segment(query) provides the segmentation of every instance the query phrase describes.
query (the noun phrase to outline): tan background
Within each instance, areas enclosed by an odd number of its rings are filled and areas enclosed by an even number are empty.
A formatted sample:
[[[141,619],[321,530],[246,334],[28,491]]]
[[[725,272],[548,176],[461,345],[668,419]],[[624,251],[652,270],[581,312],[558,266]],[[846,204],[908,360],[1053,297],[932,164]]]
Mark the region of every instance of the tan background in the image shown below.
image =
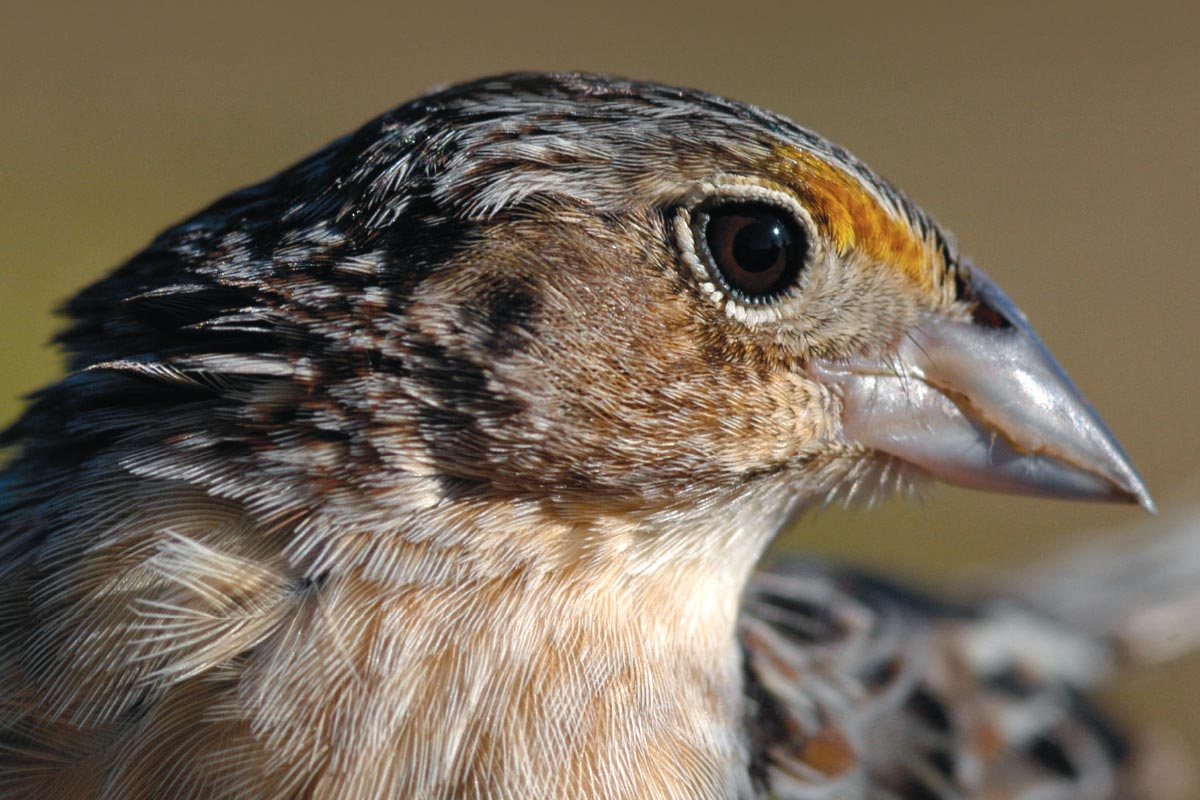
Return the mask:
[[[234,187],[257,181],[376,114],[435,84],[513,69],[582,68],[694,86],[771,107],[841,142],[888,176],[956,232],[962,245],[1022,305],[1053,350],[1120,436],[1168,516],[1200,500],[1200,322],[1200,19],[1181,5],[1102,10],[1098,3],[1014,9],[1006,4],[848,6],[844,3],[591,3],[588,8],[511,1],[470,5],[378,3],[363,7],[197,3],[173,9],[4,5],[0,22],[0,421],[17,413],[17,397],[58,374],[58,359],[43,344],[57,325],[50,311],[73,291],[122,261],[157,231]],[[785,544],[869,561],[929,582],[961,580],[1050,552],[1100,527],[1131,525],[1142,518],[1132,509],[1018,499],[944,490],[924,504],[894,503],[881,512],[827,513],[790,534]],[[1132,678],[1114,703],[1176,731],[1200,757],[1200,658]]]

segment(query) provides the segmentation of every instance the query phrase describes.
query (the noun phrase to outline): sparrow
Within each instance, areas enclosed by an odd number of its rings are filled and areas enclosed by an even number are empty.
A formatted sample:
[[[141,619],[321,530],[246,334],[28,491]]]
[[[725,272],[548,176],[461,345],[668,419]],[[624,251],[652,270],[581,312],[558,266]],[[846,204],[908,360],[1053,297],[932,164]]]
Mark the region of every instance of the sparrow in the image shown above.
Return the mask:
[[[776,114],[700,92],[599,75],[513,74],[440,89],[392,110],[266,181],[233,193],[159,235],[141,252],[65,305],[67,377],[39,391],[1,440],[13,453],[0,479],[0,797],[22,798],[737,798],[897,800],[1130,797],[1135,748],[1083,697],[1121,656],[1115,617],[1084,625],[1014,594],[946,600],[847,568],[808,560],[757,566],[777,530],[817,504],[874,499],[936,479],[989,490],[1154,504],[1116,440],[1038,340],[1024,315],[931,217],[846,150]],[[1109,569],[1081,605],[1095,616],[1120,590]]]

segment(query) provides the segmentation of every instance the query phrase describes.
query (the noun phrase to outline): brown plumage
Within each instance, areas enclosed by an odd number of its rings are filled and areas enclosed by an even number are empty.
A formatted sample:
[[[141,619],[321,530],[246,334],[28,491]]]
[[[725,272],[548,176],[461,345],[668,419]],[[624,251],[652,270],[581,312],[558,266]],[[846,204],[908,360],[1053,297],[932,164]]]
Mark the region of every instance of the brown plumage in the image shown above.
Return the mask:
[[[984,487],[1150,501],[1110,435],[1041,349],[1022,316],[925,214],[845,151],[773,114],[700,93],[586,75],[520,75],[454,87],[405,104],[264,183],[233,194],[159,236],[140,254],[67,304],[69,376],[41,392],[4,438],[17,451],[0,484],[0,795],[13,797],[862,798],[1117,796],[1124,748],[1075,693],[1104,667],[1109,630],[1078,631],[996,601],[959,609],[810,563],[751,579],[758,558],[780,525],[814,502],[881,495],[929,474]],[[1029,657],[1000,634],[1014,626],[1062,646],[1062,660]],[[1046,407],[1021,392],[1029,375],[1041,382]]]

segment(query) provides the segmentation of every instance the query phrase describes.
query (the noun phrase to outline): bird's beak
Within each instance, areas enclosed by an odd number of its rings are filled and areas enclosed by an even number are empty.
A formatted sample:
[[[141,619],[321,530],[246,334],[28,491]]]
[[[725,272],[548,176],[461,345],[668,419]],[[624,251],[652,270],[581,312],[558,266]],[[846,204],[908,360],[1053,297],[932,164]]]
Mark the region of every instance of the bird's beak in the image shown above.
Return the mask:
[[[894,456],[944,481],[972,487],[1028,494],[1135,502],[1152,513],[1155,507],[1148,491],[1113,435],[1045,348],[1020,311],[980,270],[974,268],[966,279],[979,304],[972,318],[956,319],[927,312],[895,351],[882,358],[814,362],[811,369],[840,397],[844,440]]]

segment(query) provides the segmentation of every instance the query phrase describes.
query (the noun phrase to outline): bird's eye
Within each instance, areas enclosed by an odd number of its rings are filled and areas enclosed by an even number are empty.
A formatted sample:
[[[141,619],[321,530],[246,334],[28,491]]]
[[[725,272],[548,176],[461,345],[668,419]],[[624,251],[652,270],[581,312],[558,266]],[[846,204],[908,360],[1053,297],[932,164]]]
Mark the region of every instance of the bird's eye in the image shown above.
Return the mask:
[[[765,303],[777,297],[794,284],[805,264],[808,252],[808,241],[804,231],[787,211],[768,204],[752,203],[725,203],[700,210],[693,218],[696,247],[724,288],[742,302],[754,304]]]

